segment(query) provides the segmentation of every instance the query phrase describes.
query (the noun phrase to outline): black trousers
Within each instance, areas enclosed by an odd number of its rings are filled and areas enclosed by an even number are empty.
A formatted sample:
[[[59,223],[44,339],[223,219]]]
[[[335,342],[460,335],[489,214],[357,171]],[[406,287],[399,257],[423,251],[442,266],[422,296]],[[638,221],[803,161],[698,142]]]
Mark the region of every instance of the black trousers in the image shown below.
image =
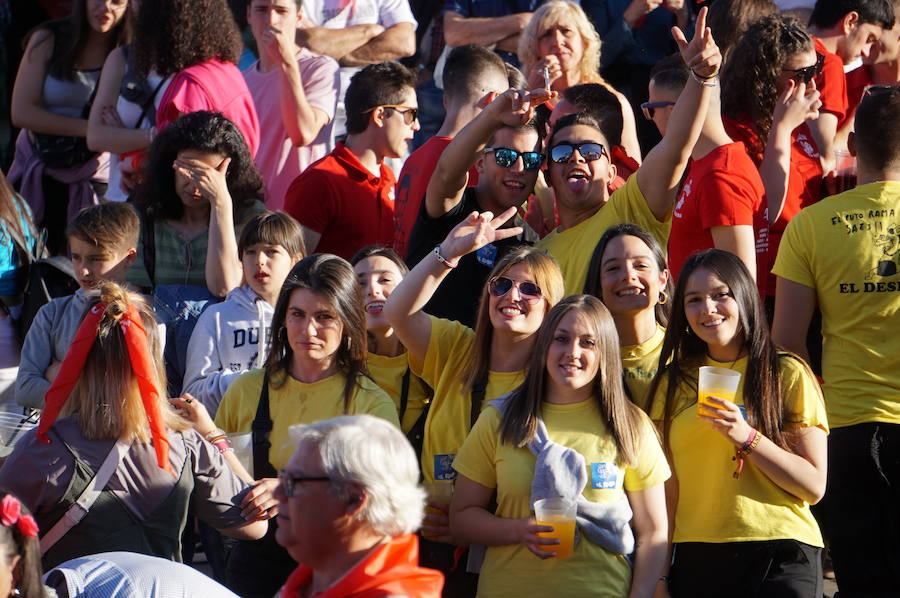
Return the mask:
[[[897,598],[900,594],[900,424],[865,423],[832,430],[828,440],[828,484],[822,508],[827,524],[832,559],[840,598]]]
[[[745,542],[715,543],[687,542],[674,544],[673,563],[670,573],[669,588],[671,598],[821,598],[823,594],[821,562],[821,549],[793,540],[746,541]]]

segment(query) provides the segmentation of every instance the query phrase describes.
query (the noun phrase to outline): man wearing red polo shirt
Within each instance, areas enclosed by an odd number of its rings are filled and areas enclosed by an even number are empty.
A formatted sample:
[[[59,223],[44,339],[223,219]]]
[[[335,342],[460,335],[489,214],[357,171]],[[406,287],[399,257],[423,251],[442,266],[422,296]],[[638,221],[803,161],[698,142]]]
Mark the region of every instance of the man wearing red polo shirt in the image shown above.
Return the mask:
[[[826,174],[834,170],[835,160],[834,154],[835,144],[836,133],[849,115],[847,88],[844,66],[862,57],[868,56],[872,46],[880,37],[885,29],[890,30],[894,24],[894,15],[890,0],[817,0],[809,21],[809,31],[814,36],[815,50],[821,56],[822,70],[815,80],[822,104],[819,118],[808,122],[821,154],[821,161]]]
[[[308,253],[333,253],[348,260],[361,247],[373,244],[391,246],[393,239],[394,194],[395,176],[384,162],[385,158],[398,158],[404,155],[407,143],[418,128],[414,73],[397,63],[386,62],[367,66],[353,76],[344,99],[347,116],[347,139],[326,156],[313,164],[292,182],[285,198],[285,210],[300,222]]]

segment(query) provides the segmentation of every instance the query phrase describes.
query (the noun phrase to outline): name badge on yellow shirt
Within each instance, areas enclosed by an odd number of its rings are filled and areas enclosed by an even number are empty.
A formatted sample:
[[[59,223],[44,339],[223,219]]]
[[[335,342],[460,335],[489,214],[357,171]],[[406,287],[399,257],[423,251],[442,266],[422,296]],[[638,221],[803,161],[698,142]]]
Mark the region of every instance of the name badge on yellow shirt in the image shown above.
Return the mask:
[[[592,489],[613,489],[617,487],[619,482],[620,472],[619,468],[613,463],[595,462],[590,464],[591,478],[591,485]]]
[[[456,477],[456,472],[452,467],[452,463],[456,455],[454,454],[436,454],[434,457],[434,480],[454,480]]]

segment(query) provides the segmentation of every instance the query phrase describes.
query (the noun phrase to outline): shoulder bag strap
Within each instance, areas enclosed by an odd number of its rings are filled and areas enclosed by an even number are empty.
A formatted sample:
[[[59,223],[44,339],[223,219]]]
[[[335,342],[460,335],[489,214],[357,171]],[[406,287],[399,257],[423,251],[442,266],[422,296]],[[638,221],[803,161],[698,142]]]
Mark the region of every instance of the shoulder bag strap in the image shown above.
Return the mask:
[[[473,384],[471,393],[470,418],[470,430],[473,428],[480,414],[485,397],[487,382],[488,384],[488,375],[486,374]]]
[[[402,423],[408,404],[408,398],[410,382],[411,372],[409,367],[407,367],[402,379],[399,414],[399,421]]]
[[[60,520],[45,534],[40,539],[41,554],[43,555],[54,545],[71,529],[83,519],[102,492],[118,467],[121,460],[130,448],[131,443],[118,440],[91,481],[78,498],[69,508]]]
[[[152,218],[144,214],[141,219],[142,231],[142,236],[141,240],[143,253],[143,260],[151,285],[151,291],[155,285],[155,226]]]
[[[136,129],[140,128],[150,109],[155,103],[155,98],[168,78],[163,77],[154,89],[152,94],[142,106],[142,110],[134,128]]]
[[[269,399],[269,375],[265,372],[255,418],[251,426],[252,435],[253,473],[255,480],[267,477],[276,477],[277,473],[269,460],[269,451],[271,447],[269,435],[273,427],[273,422],[270,416]]]

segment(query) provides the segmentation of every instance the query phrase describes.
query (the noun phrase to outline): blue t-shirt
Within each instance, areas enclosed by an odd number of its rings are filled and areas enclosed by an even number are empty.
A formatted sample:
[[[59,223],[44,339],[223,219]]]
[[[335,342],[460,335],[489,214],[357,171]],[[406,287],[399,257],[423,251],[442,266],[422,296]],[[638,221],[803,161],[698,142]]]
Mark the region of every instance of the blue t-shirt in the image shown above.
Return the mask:
[[[0,295],[16,295],[23,290],[17,283],[20,269],[26,264],[19,262],[19,256],[16,251],[16,245],[6,222],[0,221]],[[35,250],[36,239],[32,233],[29,223],[31,219],[31,211],[27,204],[18,197],[12,199],[20,220],[20,229],[24,231],[26,244],[31,252]]]
[[[582,0],[580,4],[597,31],[603,43],[601,54],[601,68],[605,68],[615,62],[639,65],[652,66],[660,60],[676,51],[677,47],[670,33],[671,27],[676,24],[675,15],[663,6],[658,7],[646,15],[640,27],[630,28],[622,17],[631,0]]]

